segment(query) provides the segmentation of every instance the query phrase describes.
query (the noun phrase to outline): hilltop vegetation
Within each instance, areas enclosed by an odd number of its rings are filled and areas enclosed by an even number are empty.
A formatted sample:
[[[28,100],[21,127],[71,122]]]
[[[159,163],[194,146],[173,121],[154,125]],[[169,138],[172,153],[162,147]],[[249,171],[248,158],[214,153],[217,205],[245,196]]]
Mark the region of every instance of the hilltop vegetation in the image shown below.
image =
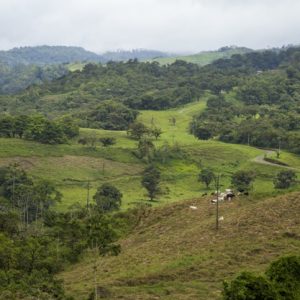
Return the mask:
[[[243,54],[251,52],[252,50],[248,48],[242,47],[237,47],[231,46],[233,47],[223,47],[216,51],[204,51],[197,54],[187,55],[178,56],[162,57],[155,58],[151,61],[155,61],[158,62],[163,65],[170,64],[174,63],[177,60],[181,60],[185,61],[189,63],[193,63],[202,66],[209,64],[216,60],[226,58],[231,58],[233,55],[238,54]]]
[[[222,141],[232,143],[241,143],[261,147],[278,148],[282,147],[296,153],[300,153],[300,147],[299,143],[300,137],[300,87],[299,83],[300,77],[300,51],[294,51],[285,61],[280,63],[281,67],[270,71],[260,72],[250,75],[228,94],[220,94],[209,99],[207,103],[207,109],[192,121],[190,128],[192,133],[199,138],[204,139],[215,137]],[[272,60],[272,64],[278,64],[278,56],[274,56]]]
[[[30,65],[20,64],[11,66],[3,63],[0,60],[0,95],[14,94],[23,90],[32,85],[38,85],[52,80],[60,77],[68,73],[68,71],[66,67],[62,65],[44,66]]]
[[[137,59],[142,60],[157,57],[165,57],[169,55],[159,51],[146,50],[140,49],[141,50],[106,52],[100,55],[86,50],[80,47],[54,46],[38,46],[34,47],[26,47],[16,48],[6,51],[0,51],[0,94],[12,94],[23,90],[32,85],[38,85],[60,77],[68,73],[69,70],[75,70],[83,68],[84,65],[91,62],[98,63],[106,63],[109,61],[126,61],[130,59]]]
[[[10,50],[6,51],[0,51],[0,61],[5,64],[11,66],[15,66],[20,64],[25,65],[38,65],[61,64],[73,62],[101,62],[101,57],[94,53],[86,50],[80,47],[56,46],[37,46],[35,47],[26,47],[14,48]]]

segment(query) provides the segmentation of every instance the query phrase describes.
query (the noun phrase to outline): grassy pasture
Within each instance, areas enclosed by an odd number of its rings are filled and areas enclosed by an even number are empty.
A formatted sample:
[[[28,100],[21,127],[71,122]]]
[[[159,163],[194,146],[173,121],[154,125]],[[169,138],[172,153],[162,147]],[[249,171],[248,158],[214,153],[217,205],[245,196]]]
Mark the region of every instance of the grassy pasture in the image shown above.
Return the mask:
[[[88,129],[81,129],[81,136],[94,135],[98,138],[105,136],[114,136],[117,141],[116,145],[106,148],[97,145],[96,149],[80,145],[75,140],[67,145],[45,145],[33,142],[16,139],[0,139],[0,165],[6,165],[13,162],[18,162],[35,177],[40,177],[54,181],[58,186],[64,197],[58,208],[65,209],[74,203],[86,204],[87,180],[91,181],[91,196],[95,193],[96,187],[105,182],[110,182],[117,186],[123,193],[123,208],[125,209],[138,202],[147,202],[146,192],[140,184],[141,175],[146,163],[137,159],[131,152],[137,147],[137,142],[129,138],[125,131],[112,131]],[[222,184],[226,187],[230,186],[230,178],[232,173],[240,169],[246,169],[255,170],[257,177],[254,186],[253,193],[258,197],[281,193],[284,191],[274,191],[272,182],[274,176],[281,168],[253,163],[252,159],[265,152],[251,147],[240,145],[227,144],[212,140],[206,141],[199,141],[187,132],[189,123],[193,116],[205,108],[207,96],[199,101],[179,108],[162,111],[141,111],[138,120],[149,126],[155,126],[161,128],[163,132],[158,141],[153,141],[158,148],[167,143],[171,145],[177,144],[183,155],[158,165],[162,172],[162,193],[157,201],[152,205],[166,204],[170,202],[198,197],[207,191],[204,185],[196,180],[200,168],[209,167],[222,175]],[[300,157],[286,152],[282,152],[280,159],[290,165],[300,166]],[[170,121],[171,117],[176,119],[175,126]],[[296,190],[300,186],[296,186],[290,190]]]

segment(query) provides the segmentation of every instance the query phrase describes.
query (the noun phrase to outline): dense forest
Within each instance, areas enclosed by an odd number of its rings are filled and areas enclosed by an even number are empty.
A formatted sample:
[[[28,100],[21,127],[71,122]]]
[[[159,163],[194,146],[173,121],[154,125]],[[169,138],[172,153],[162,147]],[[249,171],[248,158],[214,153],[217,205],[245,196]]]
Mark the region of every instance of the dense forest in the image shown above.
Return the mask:
[[[229,93],[224,93],[225,88],[207,101],[207,109],[193,120],[190,130],[196,136],[201,139],[217,138],[225,142],[246,144],[258,147],[285,148],[293,152],[300,153],[300,81],[300,53],[299,49],[291,49],[286,51],[278,53],[267,53],[259,55],[256,57],[252,54],[242,57],[237,57],[230,61],[219,61],[214,64],[217,68],[221,68],[227,70],[232,70],[236,67],[248,70],[254,69],[257,72],[250,72],[248,76],[241,80],[236,87],[233,86]],[[256,60],[246,60],[247,56]]]

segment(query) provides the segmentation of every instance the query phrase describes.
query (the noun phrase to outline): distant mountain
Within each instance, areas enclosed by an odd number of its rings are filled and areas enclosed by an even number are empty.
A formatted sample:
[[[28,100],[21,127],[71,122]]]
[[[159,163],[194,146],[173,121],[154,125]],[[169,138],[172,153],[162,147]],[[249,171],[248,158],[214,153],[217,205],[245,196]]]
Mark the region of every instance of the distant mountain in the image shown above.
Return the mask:
[[[15,66],[21,64],[28,65],[32,64],[36,65],[59,64],[81,61],[79,62],[102,62],[103,60],[101,56],[94,53],[86,50],[80,47],[56,46],[38,46],[36,47],[28,47],[14,48],[10,50],[6,51],[0,51],[0,62],[7,65],[11,66]]]
[[[102,54],[102,58],[106,61],[127,61],[130,59],[137,59],[141,61],[146,60],[158,58],[166,58],[175,55],[173,54],[155,50],[139,49],[129,50],[131,51],[122,50],[110,52],[106,52]]]
[[[253,51],[254,50],[248,48],[242,47],[231,46],[229,47],[223,47],[218,50],[214,51],[204,51],[197,54],[190,55],[184,56],[178,56],[158,58],[153,59],[153,61],[156,61],[163,65],[166,64],[171,64],[175,62],[177,60],[182,60],[190,63],[194,63],[199,65],[202,66],[209,64],[216,60],[224,58],[230,58],[232,55],[237,54],[243,54],[248,53]]]
[[[148,60],[157,57],[167,57],[168,54],[160,51],[146,50],[141,49],[137,50],[125,51],[107,52],[102,55],[88,51],[80,47],[58,46],[38,46],[34,47],[26,47],[16,48],[6,51],[0,51],[0,94],[10,94],[18,92],[33,84],[38,84],[58,78],[64,75],[70,71],[81,70],[88,62],[99,63],[106,63],[109,61],[127,61],[131,59]]]
[[[16,48],[6,51],[0,51],[0,63],[9,66],[15,66],[20,64],[25,65],[38,65],[61,64],[65,64],[77,62],[96,62],[105,63],[109,61],[126,61],[130,59],[147,60],[157,58],[165,58],[170,56],[171,54],[155,50],[137,49],[128,51],[122,50],[108,52],[101,54],[97,54],[80,47],[62,46],[37,46],[35,47],[24,47]]]

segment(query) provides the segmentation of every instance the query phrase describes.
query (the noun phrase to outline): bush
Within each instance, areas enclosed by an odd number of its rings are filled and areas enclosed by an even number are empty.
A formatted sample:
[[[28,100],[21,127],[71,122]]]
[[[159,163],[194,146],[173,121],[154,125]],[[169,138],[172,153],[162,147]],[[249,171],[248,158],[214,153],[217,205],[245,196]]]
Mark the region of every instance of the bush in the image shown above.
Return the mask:
[[[296,182],[296,179],[297,177],[295,172],[291,170],[283,170],[278,173],[274,180],[274,185],[275,187],[280,189],[284,189],[288,188]]]
[[[272,283],[268,281],[265,277],[261,276],[257,276],[251,273],[243,272],[233,280],[230,283],[224,282],[223,299],[226,300],[256,300],[254,299],[261,300],[275,300],[279,299],[279,298]]]
[[[108,212],[119,209],[121,205],[122,193],[114,186],[110,184],[106,183],[107,184],[104,184],[98,188],[96,193],[93,197],[96,202],[96,205],[99,210],[104,212]]]
[[[116,139],[113,137],[103,137],[99,139],[99,140],[104,147],[106,147],[116,144]]]
[[[300,256],[287,256],[279,259],[272,263],[266,273],[268,277],[271,281],[275,283],[276,288],[282,299],[289,300],[298,299],[297,296],[299,296],[300,290]]]
[[[255,178],[254,174],[250,171],[246,171],[240,170],[233,174],[232,179],[232,184],[236,187],[238,191],[242,192],[247,191],[251,188],[251,184]]]

